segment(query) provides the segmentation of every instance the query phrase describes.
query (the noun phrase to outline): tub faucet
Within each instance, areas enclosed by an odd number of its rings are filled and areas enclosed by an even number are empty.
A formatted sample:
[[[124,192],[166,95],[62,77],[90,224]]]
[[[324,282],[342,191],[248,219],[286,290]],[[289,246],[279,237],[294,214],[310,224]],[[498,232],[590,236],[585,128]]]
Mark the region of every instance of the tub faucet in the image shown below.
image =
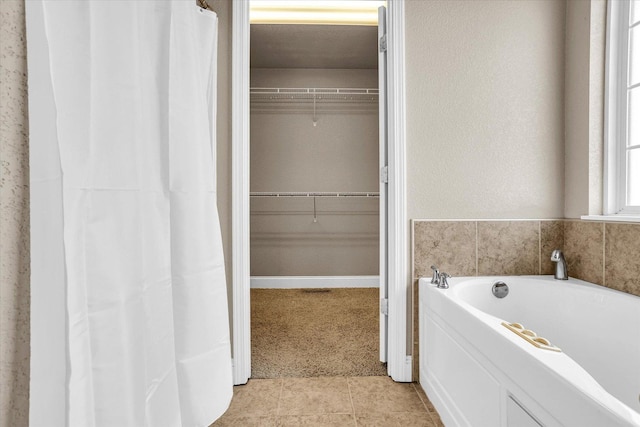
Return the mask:
[[[440,274],[440,278],[437,288],[442,289],[448,289],[449,287],[449,283],[448,285],[447,279],[452,277],[448,274],[449,273],[443,272],[441,273]]]
[[[433,272],[433,275],[430,283],[438,285],[440,281],[440,273],[437,267],[433,265],[429,268],[431,268]]]
[[[551,261],[556,263],[555,268],[554,278],[558,280],[568,280],[568,276],[567,267],[565,259],[561,250],[557,249],[552,252],[551,257]]]

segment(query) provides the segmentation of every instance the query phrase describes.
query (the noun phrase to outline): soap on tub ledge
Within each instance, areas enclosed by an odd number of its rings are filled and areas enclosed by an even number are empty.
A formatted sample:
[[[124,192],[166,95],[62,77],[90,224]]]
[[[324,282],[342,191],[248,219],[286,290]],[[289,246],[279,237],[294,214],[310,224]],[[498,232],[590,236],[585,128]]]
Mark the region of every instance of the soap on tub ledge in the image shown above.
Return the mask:
[[[503,322],[500,324],[515,333],[519,336],[538,348],[553,351],[561,352],[562,350],[555,346],[551,345],[550,341],[543,337],[538,336],[536,333],[528,329],[525,329],[524,326],[518,323],[513,323]]]

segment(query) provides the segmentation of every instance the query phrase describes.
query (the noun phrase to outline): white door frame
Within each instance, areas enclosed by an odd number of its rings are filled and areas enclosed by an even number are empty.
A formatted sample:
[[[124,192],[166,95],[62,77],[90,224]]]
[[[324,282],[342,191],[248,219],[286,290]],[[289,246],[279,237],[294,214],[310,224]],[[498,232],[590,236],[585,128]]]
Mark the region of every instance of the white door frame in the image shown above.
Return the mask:
[[[378,7],[378,87],[379,97],[378,102],[379,112],[378,116],[379,150],[379,160],[378,164],[380,168],[379,191],[379,297],[380,301],[379,330],[379,360],[386,363],[388,359],[388,265],[388,190],[388,177],[386,180],[384,175],[388,176],[388,163],[387,106],[387,81],[386,16],[387,18],[386,7]]]
[[[395,381],[408,382],[412,381],[412,359],[406,353],[412,342],[408,309],[410,285],[408,250],[408,223],[406,215],[406,166],[404,43],[404,0],[387,0],[388,102],[388,128],[389,182],[388,191],[389,211],[388,266],[389,282],[387,371]],[[250,62],[249,41],[250,35],[249,12],[249,1],[233,1],[232,44],[232,283],[232,326],[234,366],[233,375],[235,384],[245,384],[251,376],[250,307],[250,267],[249,164],[249,84]]]

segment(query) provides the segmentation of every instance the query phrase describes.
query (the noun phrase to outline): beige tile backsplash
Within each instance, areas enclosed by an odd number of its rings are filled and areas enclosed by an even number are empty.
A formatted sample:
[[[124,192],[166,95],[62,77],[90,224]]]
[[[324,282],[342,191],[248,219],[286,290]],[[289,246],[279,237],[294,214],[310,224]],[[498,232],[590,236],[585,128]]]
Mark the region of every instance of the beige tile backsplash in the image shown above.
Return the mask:
[[[640,224],[605,223],[604,278],[604,285],[608,287],[636,295],[640,297]]]
[[[570,276],[638,296],[640,296],[640,223],[595,222],[591,221],[567,220],[564,223],[565,243],[564,250]]]
[[[536,220],[492,221],[432,221],[414,220],[413,226],[414,266],[413,271],[414,279],[431,275],[430,265],[436,264],[440,270],[455,276],[497,275],[524,275],[551,274],[549,259],[552,249],[563,249],[563,220]]]
[[[564,221],[540,221],[540,274],[547,275],[554,273],[555,265],[550,259],[551,254],[554,249],[563,248],[564,246]]]
[[[604,246],[604,223],[599,222],[579,221],[566,221],[564,225],[565,240],[564,251],[567,262],[568,271],[570,276],[601,285],[604,283],[604,258],[603,254]]]
[[[555,249],[562,249],[566,257],[569,276],[640,296],[640,223],[621,223],[573,220],[458,221],[445,221],[413,220],[413,279],[431,275],[430,266],[434,264],[454,276],[519,275],[553,274],[554,266],[550,259],[551,252]]]
[[[540,273],[540,221],[483,221],[477,223],[477,247],[478,275],[482,276],[493,275],[534,275]]]
[[[446,271],[455,276],[476,276],[476,223],[471,221],[420,221],[414,223],[414,257],[415,261],[414,277],[431,276],[430,266],[434,264],[442,271]]]

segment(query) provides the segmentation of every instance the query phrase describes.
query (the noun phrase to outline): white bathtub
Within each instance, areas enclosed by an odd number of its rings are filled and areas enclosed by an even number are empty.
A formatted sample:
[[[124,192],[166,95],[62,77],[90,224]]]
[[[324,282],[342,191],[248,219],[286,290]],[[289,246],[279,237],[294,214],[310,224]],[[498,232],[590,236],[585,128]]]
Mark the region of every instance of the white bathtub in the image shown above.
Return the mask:
[[[450,289],[438,289],[429,283],[430,279],[419,279],[420,382],[447,426],[497,427],[502,426],[574,426],[585,427],[640,426],[640,298],[575,279],[567,281],[556,280],[551,276],[515,276],[511,277],[466,277],[449,279]],[[546,338],[563,352],[555,352],[538,348],[501,325],[502,321],[516,322]],[[504,299],[495,298],[491,290],[497,280],[506,281],[510,291]]]

